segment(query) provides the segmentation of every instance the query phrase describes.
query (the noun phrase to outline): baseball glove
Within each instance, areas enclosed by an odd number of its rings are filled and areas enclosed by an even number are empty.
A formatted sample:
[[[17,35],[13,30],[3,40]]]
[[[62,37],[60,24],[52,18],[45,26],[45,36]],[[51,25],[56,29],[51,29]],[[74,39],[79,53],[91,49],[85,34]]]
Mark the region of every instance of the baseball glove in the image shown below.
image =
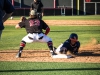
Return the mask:
[[[23,16],[20,18],[20,22],[25,22],[23,21],[27,20],[25,16]]]

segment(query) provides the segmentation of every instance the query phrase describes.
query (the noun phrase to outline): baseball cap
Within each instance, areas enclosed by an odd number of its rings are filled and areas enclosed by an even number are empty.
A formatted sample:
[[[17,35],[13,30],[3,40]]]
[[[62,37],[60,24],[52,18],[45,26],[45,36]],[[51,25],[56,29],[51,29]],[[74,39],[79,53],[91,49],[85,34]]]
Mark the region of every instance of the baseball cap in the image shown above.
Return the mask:
[[[35,10],[31,10],[30,13],[30,15],[36,15],[36,11]]]
[[[74,39],[78,40],[76,39],[78,39],[78,35],[76,33],[72,33],[69,38]]]

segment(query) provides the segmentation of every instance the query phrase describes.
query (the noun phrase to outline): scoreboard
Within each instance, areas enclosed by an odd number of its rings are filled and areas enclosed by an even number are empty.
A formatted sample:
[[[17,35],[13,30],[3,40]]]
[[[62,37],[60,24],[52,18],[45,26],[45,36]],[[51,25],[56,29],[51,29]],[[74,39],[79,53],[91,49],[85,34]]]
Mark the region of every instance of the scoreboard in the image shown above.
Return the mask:
[[[100,0],[83,0],[85,1],[84,10],[84,14],[90,14],[94,15],[95,13],[95,15],[100,14]]]
[[[100,0],[85,0],[85,2],[100,2]]]

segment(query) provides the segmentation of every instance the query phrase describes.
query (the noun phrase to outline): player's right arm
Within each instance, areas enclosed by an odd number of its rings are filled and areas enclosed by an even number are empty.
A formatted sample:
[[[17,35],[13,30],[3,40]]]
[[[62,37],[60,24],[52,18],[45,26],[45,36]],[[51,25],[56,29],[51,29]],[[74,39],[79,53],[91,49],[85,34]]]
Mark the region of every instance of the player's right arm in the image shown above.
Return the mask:
[[[16,29],[21,28],[18,23],[15,27]]]
[[[25,22],[20,22],[14,27],[17,29],[21,28],[25,28]]]
[[[16,29],[25,27],[25,21],[27,20],[25,16],[21,16],[20,21],[15,27]]]

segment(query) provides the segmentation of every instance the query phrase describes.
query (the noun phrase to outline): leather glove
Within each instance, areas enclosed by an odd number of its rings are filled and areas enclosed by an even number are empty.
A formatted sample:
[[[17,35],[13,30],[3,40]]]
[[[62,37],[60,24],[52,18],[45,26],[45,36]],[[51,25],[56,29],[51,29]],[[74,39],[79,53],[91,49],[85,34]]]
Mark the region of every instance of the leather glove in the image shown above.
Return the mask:
[[[23,21],[27,20],[25,16],[23,16],[20,18],[20,22],[25,22]]]

